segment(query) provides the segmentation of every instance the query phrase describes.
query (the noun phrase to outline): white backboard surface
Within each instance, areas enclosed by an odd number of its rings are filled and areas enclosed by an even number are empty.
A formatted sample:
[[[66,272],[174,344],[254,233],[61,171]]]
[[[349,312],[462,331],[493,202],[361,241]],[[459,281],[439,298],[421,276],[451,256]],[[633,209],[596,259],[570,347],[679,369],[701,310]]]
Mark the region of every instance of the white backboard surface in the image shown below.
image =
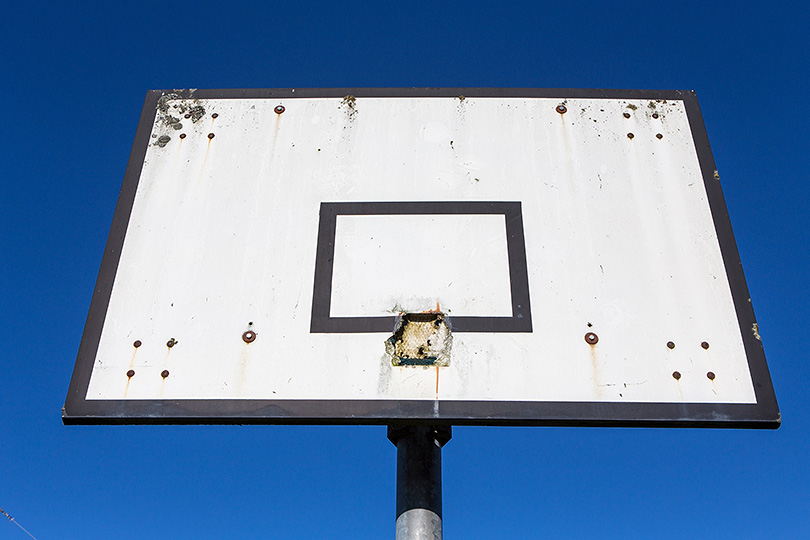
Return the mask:
[[[713,425],[778,426],[778,411],[714,164],[694,94],[674,91],[438,90],[353,90],[157,91],[148,95],[66,404],[65,422],[296,422],[379,423],[421,421],[462,424]],[[400,365],[385,347],[401,313],[442,311],[452,333],[446,364]]]

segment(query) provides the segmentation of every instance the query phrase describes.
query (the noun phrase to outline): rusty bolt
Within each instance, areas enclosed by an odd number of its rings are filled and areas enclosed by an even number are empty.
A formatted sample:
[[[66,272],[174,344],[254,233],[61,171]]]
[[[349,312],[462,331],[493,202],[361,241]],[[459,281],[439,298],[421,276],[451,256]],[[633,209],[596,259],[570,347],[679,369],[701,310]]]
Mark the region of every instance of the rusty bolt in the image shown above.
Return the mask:
[[[166,378],[169,376],[169,371],[167,370],[163,370],[161,373],[161,377],[165,379]]]
[[[171,338],[166,344],[167,347],[171,348],[177,344],[178,342],[175,338]]]
[[[560,114],[564,114],[567,112],[567,108],[565,105],[561,104],[556,107],[556,112],[558,112]]]
[[[657,137],[660,141],[663,137],[663,135],[659,133],[657,134],[656,135],[656,139]]]
[[[681,376],[680,372],[676,371],[675,370],[672,374],[673,378],[677,380],[678,380],[682,377]]]
[[[137,340],[133,342],[133,346],[136,348],[140,347],[142,344],[143,343],[139,340]]]
[[[283,105],[279,105],[274,108],[274,112],[278,114],[280,114],[284,113],[286,109],[285,108]]]
[[[705,350],[709,349],[709,343],[705,341],[704,340],[701,344],[701,347]]]
[[[634,134],[632,133],[628,133],[627,136],[629,139],[633,139],[634,138]]]
[[[598,336],[594,333],[590,332],[585,334],[584,338],[586,342],[590,345],[595,345],[599,340]]]
[[[715,375],[714,373],[710,371],[711,372],[707,372],[707,377],[708,379],[713,381],[715,379]]]
[[[629,112],[624,112],[623,115],[625,118],[629,119],[631,116]]]
[[[667,347],[670,349],[674,349],[675,347],[675,343],[671,341],[668,341],[667,343]]]
[[[128,370],[126,374],[128,378],[132,378],[135,374],[135,371],[131,369],[129,370]]]
[[[181,133],[179,136],[180,139],[184,139],[186,136],[186,134],[185,133]]]
[[[242,334],[242,338],[245,343],[252,343],[256,338],[256,332],[250,331],[251,330],[247,331]]]
[[[215,134],[213,133],[209,133],[208,136],[209,139],[213,139],[215,136]]]
[[[659,117],[658,113],[653,113],[652,116],[652,118],[657,119]]]
[[[212,118],[216,118],[218,117],[218,113],[214,113],[210,116],[212,116]]]

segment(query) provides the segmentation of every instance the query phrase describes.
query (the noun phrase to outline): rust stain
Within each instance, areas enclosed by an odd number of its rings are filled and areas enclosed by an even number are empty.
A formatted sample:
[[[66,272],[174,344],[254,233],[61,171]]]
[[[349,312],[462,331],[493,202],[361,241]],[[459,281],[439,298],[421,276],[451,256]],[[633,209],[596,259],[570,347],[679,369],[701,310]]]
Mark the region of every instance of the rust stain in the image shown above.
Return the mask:
[[[440,366],[436,364],[436,386],[435,390],[436,398],[437,400],[439,396],[439,384]]]
[[[131,372],[134,367],[134,363],[137,351],[137,349],[136,349],[134,350],[133,350],[128,368]],[[127,372],[128,378],[131,378],[131,374],[130,376],[128,371],[128,374]]]
[[[161,383],[159,396],[163,398],[164,387],[166,378],[168,377],[169,373],[168,369],[171,352],[171,348],[167,348],[166,356],[165,356],[163,364],[163,370],[160,375],[161,375]]]
[[[600,382],[601,378],[599,370],[599,364],[597,356],[596,349],[593,345],[589,345],[590,360],[592,369],[593,377],[594,388],[596,397],[601,397],[602,393],[602,386]]]
[[[132,377],[135,375],[135,371],[132,369],[130,364],[130,369],[126,372],[127,379],[124,392],[123,393],[123,397],[126,398],[128,394],[128,391]],[[133,357],[134,359],[134,354]]]
[[[133,344],[136,348],[132,350],[132,355],[129,359],[129,369],[127,372],[127,384],[124,390],[124,397],[127,397],[127,392],[129,392],[129,382],[135,374],[135,371],[132,369],[135,365],[135,355],[138,351],[138,347],[140,347],[141,342],[136,340],[137,345]]]

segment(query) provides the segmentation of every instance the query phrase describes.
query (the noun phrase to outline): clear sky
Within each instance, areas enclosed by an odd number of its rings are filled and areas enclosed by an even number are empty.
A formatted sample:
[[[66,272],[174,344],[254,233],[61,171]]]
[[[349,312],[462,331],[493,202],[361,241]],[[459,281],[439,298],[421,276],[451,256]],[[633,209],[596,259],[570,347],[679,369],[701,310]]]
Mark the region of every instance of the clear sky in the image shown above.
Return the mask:
[[[675,2],[502,2],[259,2],[251,3],[139,1],[128,5],[112,2],[6,2],[0,9],[0,159],[4,168],[0,180],[0,344],[0,506],[39,539],[382,538],[394,535],[395,448],[387,441],[384,427],[180,426],[64,427],[60,416],[103,250],[146,90],[172,88],[397,87],[526,87],[690,89],[697,91],[741,255],[783,419],[778,431],[572,428],[457,428],[443,453],[445,538],[580,538],[721,539],[810,537],[810,421],[805,390],[808,379],[808,238],[810,136],[805,126],[810,71],[807,57],[810,10],[805,3]],[[0,523],[1,539],[27,538],[21,530],[6,521]]]

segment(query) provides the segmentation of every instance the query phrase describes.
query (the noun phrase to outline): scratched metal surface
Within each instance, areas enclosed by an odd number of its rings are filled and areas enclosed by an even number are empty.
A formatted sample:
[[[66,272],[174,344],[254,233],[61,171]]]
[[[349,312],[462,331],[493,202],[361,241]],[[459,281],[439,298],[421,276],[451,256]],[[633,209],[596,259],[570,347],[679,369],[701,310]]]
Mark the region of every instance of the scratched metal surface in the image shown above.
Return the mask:
[[[277,98],[165,96],[141,120],[143,163],[130,164],[131,212],[118,227],[125,231],[108,300],[96,300],[97,351],[89,321],[68,401],[116,403],[116,415],[127,415],[124,403],[156,404],[149,414],[160,416],[160,404],[194,403],[198,416],[217,416],[199,400],[315,403],[307,416],[329,418],[323,403],[433,403],[439,419],[439,403],[579,403],[584,418],[602,418],[586,404],[657,403],[655,413],[633,412],[629,417],[662,419],[661,404],[756,404],[761,381],[769,382],[751,310],[731,293],[747,295],[730,230],[707,143],[702,151],[692,138],[704,132],[695,101],[690,112],[684,99],[649,99],[637,91],[628,97],[554,97],[422,96],[298,97],[288,92]],[[385,349],[392,331],[313,331],[313,291],[321,204],[411,201],[519,203],[531,310],[521,331],[453,331],[448,361],[439,366],[397,365]],[[453,316],[516,317],[508,288],[516,256],[508,249],[504,215],[459,212],[392,216],[338,216],[334,237],[327,239],[332,267],[329,317],[370,317],[440,308],[452,328]],[[405,413],[373,411],[367,418]],[[713,408],[702,407],[701,418],[712,418]]]

